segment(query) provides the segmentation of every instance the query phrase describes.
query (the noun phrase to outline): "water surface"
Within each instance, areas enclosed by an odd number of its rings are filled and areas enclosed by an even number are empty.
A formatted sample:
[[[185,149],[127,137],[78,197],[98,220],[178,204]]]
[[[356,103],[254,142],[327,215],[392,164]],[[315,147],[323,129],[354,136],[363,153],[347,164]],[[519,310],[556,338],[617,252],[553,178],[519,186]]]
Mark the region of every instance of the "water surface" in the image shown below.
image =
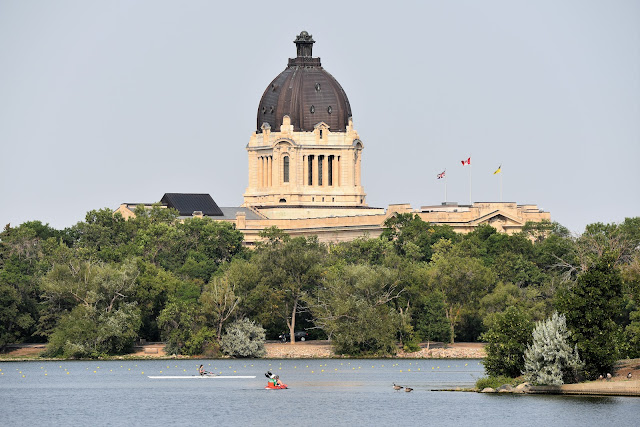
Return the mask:
[[[484,374],[479,360],[396,360],[391,359],[359,360],[320,359],[316,360],[260,360],[91,361],[37,362],[0,362],[0,390],[1,424],[8,426],[36,426],[59,425],[69,426],[228,425],[330,426],[337,425],[446,425],[493,426],[498,425],[629,426],[638,425],[640,399],[624,397],[531,396],[431,391],[437,389],[471,386]],[[225,375],[256,375],[256,379],[149,379],[148,375],[195,375],[200,362],[209,370]],[[287,390],[264,390],[266,370],[270,370],[291,387]],[[413,392],[393,391],[393,383],[413,388]]]

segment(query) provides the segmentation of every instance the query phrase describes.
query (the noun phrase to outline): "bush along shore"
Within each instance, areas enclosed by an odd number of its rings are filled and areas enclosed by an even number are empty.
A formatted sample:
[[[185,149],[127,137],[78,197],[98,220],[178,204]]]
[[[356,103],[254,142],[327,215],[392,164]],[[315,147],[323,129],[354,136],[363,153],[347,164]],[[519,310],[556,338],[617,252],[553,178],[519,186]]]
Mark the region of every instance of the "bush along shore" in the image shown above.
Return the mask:
[[[549,385],[534,385],[520,377],[514,379],[506,377],[484,377],[476,382],[476,391],[483,393],[512,394],[547,394],[570,395],[591,395],[614,396],[635,396],[640,397],[640,359],[628,359],[617,362],[614,368],[613,374],[603,376],[601,379],[573,384]]]

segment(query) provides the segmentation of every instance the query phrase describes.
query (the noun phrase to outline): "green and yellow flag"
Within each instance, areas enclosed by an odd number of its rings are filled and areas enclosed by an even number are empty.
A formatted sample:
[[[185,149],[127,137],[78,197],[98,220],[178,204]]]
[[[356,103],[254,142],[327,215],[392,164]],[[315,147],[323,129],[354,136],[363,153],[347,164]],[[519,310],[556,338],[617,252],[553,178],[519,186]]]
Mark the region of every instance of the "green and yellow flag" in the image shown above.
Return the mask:
[[[501,165],[500,165],[497,170],[493,173],[494,175],[500,173],[501,173]]]

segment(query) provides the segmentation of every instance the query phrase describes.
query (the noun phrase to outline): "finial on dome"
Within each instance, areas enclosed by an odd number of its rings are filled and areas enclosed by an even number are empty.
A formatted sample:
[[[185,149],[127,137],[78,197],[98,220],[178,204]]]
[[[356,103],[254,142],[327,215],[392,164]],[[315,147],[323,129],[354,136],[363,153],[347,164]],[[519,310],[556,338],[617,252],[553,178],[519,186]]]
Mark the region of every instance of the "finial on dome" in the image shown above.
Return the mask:
[[[302,31],[296,38],[294,42],[297,48],[297,57],[307,57],[312,58],[312,48],[314,41],[311,34],[307,33],[306,31]]]

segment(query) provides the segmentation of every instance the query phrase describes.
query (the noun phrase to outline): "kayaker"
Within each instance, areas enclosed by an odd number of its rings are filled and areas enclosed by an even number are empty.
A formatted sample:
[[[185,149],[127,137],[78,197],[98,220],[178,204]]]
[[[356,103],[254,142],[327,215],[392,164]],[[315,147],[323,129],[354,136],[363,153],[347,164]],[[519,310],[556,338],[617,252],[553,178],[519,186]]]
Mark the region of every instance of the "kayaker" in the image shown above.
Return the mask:
[[[201,364],[198,370],[198,371],[201,376],[206,374],[207,373],[204,368],[202,364]]]

